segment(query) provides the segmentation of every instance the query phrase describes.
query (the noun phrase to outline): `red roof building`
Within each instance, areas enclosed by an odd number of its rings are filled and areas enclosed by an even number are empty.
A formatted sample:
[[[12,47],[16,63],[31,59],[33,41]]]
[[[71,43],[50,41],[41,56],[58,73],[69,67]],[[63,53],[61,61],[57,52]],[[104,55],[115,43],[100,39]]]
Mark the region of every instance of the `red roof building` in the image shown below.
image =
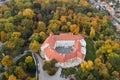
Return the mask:
[[[83,35],[74,35],[71,33],[62,33],[59,35],[55,35],[51,32],[49,36],[44,42],[41,47],[41,56],[43,56],[46,60],[50,60],[54,59],[58,61],[58,65],[62,67],[72,67],[77,65],[81,63],[82,60],[84,60],[86,53],[86,43],[83,37],[81,36]],[[74,62],[79,62],[75,64]],[[74,60],[76,59],[77,61]],[[72,64],[71,62],[72,60]],[[66,64],[68,65],[65,65]]]

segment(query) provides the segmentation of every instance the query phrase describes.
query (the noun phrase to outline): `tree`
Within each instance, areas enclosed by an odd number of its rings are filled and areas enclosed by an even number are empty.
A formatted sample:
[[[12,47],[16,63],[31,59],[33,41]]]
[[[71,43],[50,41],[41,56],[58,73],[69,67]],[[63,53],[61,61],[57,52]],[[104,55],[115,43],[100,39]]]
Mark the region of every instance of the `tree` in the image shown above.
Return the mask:
[[[22,18],[21,25],[25,27],[29,30],[31,30],[33,27],[33,20],[25,18],[23,20]],[[24,27],[24,29],[25,29],[25,28]]]
[[[26,77],[28,78],[24,80],[38,80],[36,78],[28,77]]]
[[[88,71],[92,69],[93,69],[93,62],[90,60],[87,61],[89,62],[83,61],[81,64],[81,68],[83,72]]]
[[[25,8],[31,8],[32,7],[32,3],[28,1],[29,2],[25,2],[24,7]]]
[[[93,39],[95,35],[95,31],[93,27],[91,27],[90,35],[89,36],[91,40]]]
[[[115,70],[120,71],[120,64],[119,66],[120,62],[120,55],[117,55],[114,53],[109,56],[110,63],[114,66],[112,66]]]
[[[23,16],[24,16],[31,19],[33,18],[34,14],[33,10],[32,10],[28,8],[23,11]]]
[[[17,79],[14,75],[10,75],[8,78],[8,80],[17,80]]]
[[[20,37],[21,35],[21,33],[19,32],[13,32],[11,35],[11,37]]]
[[[43,42],[46,38],[46,36],[45,32],[41,32],[39,33],[40,37],[40,42],[43,43]]]
[[[62,31],[64,32],[68,32],[69,31],[69,27],[67,25],[63,25],[61,28]]]
[[[7,79],[9,76],[8,72],[6,71],[5,70],[4,75]]]
[[[66,20],[66,16],[61,16],[60,20],[61,22],[65,22]]]
[[[60,26],[60,21],[58,20],[50,20],[49,23],[48,27],[51,31],[55,33],[59,32]]]
[[[10,67],[13,63],[13,62],[9,55],[7,55],[3,57],[1,63],[5,66]]]
[[[46,31],[46,25],[43,21],[39,21],[38,24],[37,28],[38,32],[44,31],[42,32]]]
[[[0,35],[1,39],[0,37],[1,41],[3,41],[3,43],[6,39],[6,32],[2,31],[0,33],[1,37]]]
[[[25,63],[29,63],[33,61],[33,58],[31,56],[27,56],[25,59]]]
[[[13,50],[15,48],[15,44],[13,42],[7,41],[4,43],[9,49]]]
[[[40,37],[39,33],[34,33],[30,36],[29,40],[32,41],[34,41],[35,40],[39,42],[40,41]]]
[[[4,16],[5,18],[9,18],[11,15],[11,11],[4,11]]]
[[[89,5],[87,1],[85,0],[80,0],[80,3],[84,6],[88,6]]]
[[[38,43],[35,39],[34,41],[31,42],[29,46],[30,49],[34,52],[38,52],[40,47],[39,41]]]
[[[79,27],[75,24],[71,25],[70,26],[70,31],[74,34],[78,34],[79,32]]]
[[[4,30],[7,32],[13,32],[14,31],[14,27],[13,23],[6,23],[5,26]]]
[[[21,68],[23,67],[17,66],[14,72],[16,77],[19,79],[22,79],[25,75],[25,73],[23,69]]]
[[[24,3],[22,1],[18,0],[16,0],[15,4],[14,2],[16,8],[16,12],[17,11],[24,9]]]

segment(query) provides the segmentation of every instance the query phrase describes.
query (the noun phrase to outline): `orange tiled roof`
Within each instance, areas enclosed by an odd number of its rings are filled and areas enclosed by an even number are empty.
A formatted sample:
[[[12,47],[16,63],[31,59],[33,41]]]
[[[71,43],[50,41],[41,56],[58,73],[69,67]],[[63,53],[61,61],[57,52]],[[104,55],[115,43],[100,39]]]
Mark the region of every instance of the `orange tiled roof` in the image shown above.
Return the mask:
[[[44,53],[47,57],[48,58],[51,60],[51,59],[55,59],[59,62],[64,62],[68,61],[68,60],[73,58],[78,57],[82,59],[84,59],[84,57],[85,55],[81,53],[81,45],[79,40],[83,38],[81,35],[74,35],[71,33],[62,33],[59,35],[55,35],[52,33],[50,33],[49,37],[44,41],[43,46],[46,42],[47,43],[50,45],[44,49]],[[57,52],[54,48],[55,41],[57,41],[58,40],[74,40],[75,41],[74,44],[74,49],[70,52],[72,53],[66,54],[62,54]]]

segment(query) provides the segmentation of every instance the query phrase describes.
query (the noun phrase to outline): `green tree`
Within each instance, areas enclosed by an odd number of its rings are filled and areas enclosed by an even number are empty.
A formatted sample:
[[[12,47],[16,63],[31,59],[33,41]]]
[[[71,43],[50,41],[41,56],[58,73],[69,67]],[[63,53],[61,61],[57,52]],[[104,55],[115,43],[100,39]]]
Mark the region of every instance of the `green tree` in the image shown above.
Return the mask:
[[[11,17],[11,11],[4,11],[4,17],[7,18]]]
[[[42,32],[46,31],[46,25],[43,21],[39,21],[38,24],[37,28],[38,32],[44,31]]]
[[[35,40],[39,42],[40,41],[40,37],[39,33],[34,33],[30,36],[29,40],[32,41],[34,41]]]
[[[4,30],[7,32],[13,32],[14,30],[14,25],[11,23],[6,23],[5,26]]]
[[[25,27],[30,30],[32,29],[33,25],[33,20],[25,18],[23,19],[22,20],[21,25]]]

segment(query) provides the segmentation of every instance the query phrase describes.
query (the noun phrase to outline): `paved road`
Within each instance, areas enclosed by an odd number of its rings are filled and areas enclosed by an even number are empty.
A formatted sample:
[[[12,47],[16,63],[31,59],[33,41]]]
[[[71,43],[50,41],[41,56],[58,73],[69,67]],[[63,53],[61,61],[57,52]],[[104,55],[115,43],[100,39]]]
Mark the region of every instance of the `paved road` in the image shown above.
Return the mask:
[[[19,59],[26,55],[28,50],[25,50],[27,51],[23,51],[25,52],[21,55],[14,58],[13,57],[13,62],[15,62]],[[4,73],[0,73],[0,78],[3,74]]]
[[[36,62],[38,61],[39,67],[38,68],[39,72],[40,70],[39,77],[38,76],[39,80],[70,80],[68,79],[62,78],[60,77],[61,71],[63,69],[59,68],[55,75],[51,76],[48,75],[47,72],[45,72],[42,68],[43,64],[43,60],[40,58],[38,54],[35,54],[36,56],[37,61]]]
[[[28,53],[26,52],[30,50],[25,50],[23,54],[20,55],[15,57],[14,59],[13,57],[13,62],[15,62],[19,59],[26,55]]]

